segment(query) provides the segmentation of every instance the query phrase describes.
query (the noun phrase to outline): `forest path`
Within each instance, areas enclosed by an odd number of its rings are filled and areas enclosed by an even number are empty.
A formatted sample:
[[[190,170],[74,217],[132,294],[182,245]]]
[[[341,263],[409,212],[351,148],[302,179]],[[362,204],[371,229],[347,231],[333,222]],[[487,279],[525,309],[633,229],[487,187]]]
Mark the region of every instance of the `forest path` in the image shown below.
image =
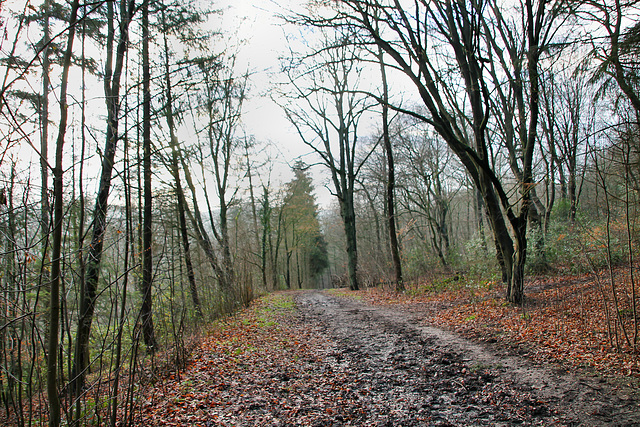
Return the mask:
[[[372,417],[372,425],[549,425],[615,426],[640,425],[640,408],[637,401],[612,387],[602,378],[581,377],[546,366],[537,366],[527,359],[475,343],[443,330],[423,325],[420,319],[420,311],[367,305],[351,298],[338,297],[322,292],[309,291],[298,295],[296,299],[303,322],[311,322],[334,346],[327,351],[326,361],[342,374],[352,379],[354,393],[365,389]]]
[[[499,342],[491,345],[477,344],[446,331],[426,325],[424,320],[433,308],[427,305],[377,306],[330,292],[311,290],[270,294],[253,302],[251,306],[219,321],[210,333],[200,339],[187,368],[147,387],[135,425],[163,426],[365,426],[640,426],[640,407],[637,393],[625,392],[601,378],[580,376],[545,365],[538,365],[503,348]]]

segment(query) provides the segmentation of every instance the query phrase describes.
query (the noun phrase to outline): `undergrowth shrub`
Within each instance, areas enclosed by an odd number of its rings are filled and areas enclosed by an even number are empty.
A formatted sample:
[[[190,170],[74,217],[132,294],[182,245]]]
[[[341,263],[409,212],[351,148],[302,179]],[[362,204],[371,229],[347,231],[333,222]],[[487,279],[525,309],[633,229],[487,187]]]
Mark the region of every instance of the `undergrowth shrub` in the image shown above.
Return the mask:
[[[480,277],[485,277],[495,275],[499,268],[495,252],[495,247],[485,242],[479,235],[467,241],[464,246],[464,250],[460,259],[459,265],[469,276]]]
[[[421,246],[413,246],[406,249],[403,253],[403,265],[405,277],[410,280],[422,277],[429,274],[431,271],[439,265],[439,261],[433,252],[425,249]]]
[[[529,244],[527,263],[527,274],[540,274],[552,272],[559,269],[575,273],[583,273],[590,272],[593,268],[600,269],[608,266],[610,256],[612,265],[617,265],[626,260],[627,250],[624,224],[617,222],[611,223],[609,236],[607,238],[606,224],[602,221],[588,221],[583,218],[579,218],[574,225],[562,220],[553,221],[545,235],[538,229],[531,230],[528,234]],[[537,249],[535,245],[536,240],[543,240],[543,245]]]

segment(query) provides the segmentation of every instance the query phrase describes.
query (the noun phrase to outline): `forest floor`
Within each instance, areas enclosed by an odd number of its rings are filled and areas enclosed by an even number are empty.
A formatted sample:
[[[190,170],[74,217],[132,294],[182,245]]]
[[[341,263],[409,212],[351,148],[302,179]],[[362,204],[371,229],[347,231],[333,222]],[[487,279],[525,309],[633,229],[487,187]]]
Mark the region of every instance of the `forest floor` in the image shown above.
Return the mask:
[[[589,359],[605,365],[606,357],[572,358],[578,347],[553,355],[532,332],[523,331],[535,324],[540,308],[530,304],[528,311],[500,304],[491,296],[497,289],[485,289],[486,295],[475,290],[457,299],[445,293],[395,296],[387,291],[370,290],[354,293],[343,290],[282,292],[257,299],[250,307],[217,323],[211,333],[201,340],[187,368],[146,390],[138,425],[265,426],[484,426],[536,425],[581,426],[640,426],[640,404],[636,366],[629,367],[626,357],[619,356],[611,369],[592,368]],[[543,316],[553,326],[555,318],[543,312]],[[563,340],[558,338],[551,344],[560,346]]]

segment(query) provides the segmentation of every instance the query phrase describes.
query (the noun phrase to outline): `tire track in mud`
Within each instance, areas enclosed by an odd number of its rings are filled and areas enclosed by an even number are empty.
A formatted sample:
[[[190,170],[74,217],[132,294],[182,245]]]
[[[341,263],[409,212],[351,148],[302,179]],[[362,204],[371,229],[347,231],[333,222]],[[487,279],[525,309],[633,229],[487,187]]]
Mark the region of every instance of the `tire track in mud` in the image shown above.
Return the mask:
[[[315,327],[329,343],[323,358],[335,373],[345,378],[360,406],[367,409],[359,420],[365,425],[414,426],[503,426],[517,425],[624,426],[640,425],[640,409],[636,401],[625,395],[620,396],[602,380],[578,377],[546,367],[536,366],[524,358],[476,344],[449,332],[419,324],[414,313],[408,313],[399,308],[387,308],[367,305],[348,298],[340,298],[317,290],[297,294],[296,300],[302,321]]]

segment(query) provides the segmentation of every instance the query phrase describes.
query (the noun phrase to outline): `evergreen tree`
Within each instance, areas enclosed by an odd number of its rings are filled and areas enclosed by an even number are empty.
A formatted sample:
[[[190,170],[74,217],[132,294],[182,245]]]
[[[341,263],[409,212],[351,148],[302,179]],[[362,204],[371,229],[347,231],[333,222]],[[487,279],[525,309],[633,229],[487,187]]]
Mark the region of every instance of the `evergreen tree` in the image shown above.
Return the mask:
[[[318,219],[318,207],[313,193],[314,189],[311,177],[308,172],[308,166],[299,161],[293,166],[294,178],[286,186],[286,194],[283,209],[285,225],[285,239],[288,243],[287,256],[295,260],[295,268],[294,275],[297,279],[298,286],[315,286],[314,281],[328,266],[327,246],[321,231]],[[287,271],[287,277],[293,272]]]

